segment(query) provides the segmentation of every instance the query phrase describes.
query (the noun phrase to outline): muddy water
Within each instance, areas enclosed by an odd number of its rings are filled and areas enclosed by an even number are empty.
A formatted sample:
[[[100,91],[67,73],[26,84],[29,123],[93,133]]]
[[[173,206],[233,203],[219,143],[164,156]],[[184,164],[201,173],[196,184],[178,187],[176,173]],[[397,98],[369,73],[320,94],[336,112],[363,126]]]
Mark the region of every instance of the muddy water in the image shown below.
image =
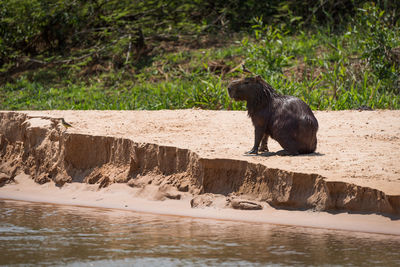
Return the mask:
[[[130,212],[54,205],[0,200],[0,265],[11,265],[15,264],[34,265],[107,266],[111,265],[164,266],[190,265],[201,266],[244,266],[248,265],[255,266],[273,265],[278,266],[315,265],[400,266],[400,237],[392,236],[335,231],[261,224],[222,221],[142,214]]]

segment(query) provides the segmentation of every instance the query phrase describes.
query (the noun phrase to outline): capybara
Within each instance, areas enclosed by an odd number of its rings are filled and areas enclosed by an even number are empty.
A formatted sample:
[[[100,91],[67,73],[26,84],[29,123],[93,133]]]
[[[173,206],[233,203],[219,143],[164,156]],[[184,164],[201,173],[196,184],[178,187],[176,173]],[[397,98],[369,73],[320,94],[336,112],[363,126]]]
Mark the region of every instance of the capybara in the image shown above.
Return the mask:
[[[249,77],[233,81],[228,86],[228,90],[229,96],[235,100],[247,102],[248,115],[251,119],[255,129],[254,147],[247,154],[257,154],[261,140],[263,140],[260,150],[264,150],[268,151],[267,142],[269,136],[277,141],[285,151],[285,154],[295,155],[300,154],[312,153],[316,150],[317,142],[316,134],[318,129],[318,122],[310,108],[305,102],[294,96],[280,95],[266,82],[259,76]]]

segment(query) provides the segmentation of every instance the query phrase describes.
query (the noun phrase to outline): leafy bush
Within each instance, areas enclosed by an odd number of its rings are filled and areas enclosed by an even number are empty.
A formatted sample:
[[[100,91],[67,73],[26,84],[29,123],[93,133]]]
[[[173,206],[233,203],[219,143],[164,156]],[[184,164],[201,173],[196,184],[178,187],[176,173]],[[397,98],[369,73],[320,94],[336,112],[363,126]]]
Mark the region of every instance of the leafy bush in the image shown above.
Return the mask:
[[[0,0],[0,109],[164,109],[196,107],[210,109],[245,109],[245,104],[231,100],[226,93],[226,87],[230,79],[243,75],[237,70],[241,62],[246,61],[247,67],[261,75],[281,93],[295,95],[308,102],[313,109],[349,109],[367,106],[374,108],[399,108],[399,66],[400,54],[399,31],[400,1],[377,1],[375,5],[366,0],[306,1],[294,0],[278,1],[166,0],[150,1],[106,0],[73,1],[59,0]]]
[[[321,28],[316,36],[303,33],[294,38],[291,34],[280,29],[268,25],[264,26],[260,20],[256,20],[257,24],[253,26],[255,42],[250,42],[246,38],[242,43],[243,48],[247,53],[248,67],[263,77],[283,94],[289,94],[297,96],[308,102],[313,109],[352,109],[366,106],[372,108],[399,108],[400,103],[399,90],[399,64],[397,57],[393,57],[393,50],[400,46],[399,27],[389,27],[386,23],[388,19],[380,9],[373,5],[365,5],[366,9],[360,9],[355,19],[348,24],[348,31],[343,34],[326,34],[326,28]]]
[[[357,16],[356,25],[353,29],[356,33],[356,35],[363,51],[362,57],[367,60],[377,78],[383,81],[386,90],[400,93],[400,84],[398,84],[400,77],[400,32],[399,27],[393,27],[389,22],[389,17],[379,8],[372,4],[364,5],[364,8],[360,10]]]

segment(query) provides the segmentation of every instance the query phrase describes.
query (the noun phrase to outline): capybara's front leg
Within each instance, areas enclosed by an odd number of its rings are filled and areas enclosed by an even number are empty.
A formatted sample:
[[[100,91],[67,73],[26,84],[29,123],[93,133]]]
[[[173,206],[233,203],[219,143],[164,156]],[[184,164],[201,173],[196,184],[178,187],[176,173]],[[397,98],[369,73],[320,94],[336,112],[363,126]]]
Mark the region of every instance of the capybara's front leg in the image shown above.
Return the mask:
[[[262,138],[260,146],[259,151],[264,152],[269,152],[268,145],[268,140],[269,136],[268,134],[264,134],[263,138]]]
[[[246,153],[249,154],[258,154],[258,150],[261,140],[264,135],[264,129],[261,127],[255,127],[255,132],[254,145],[252,149],[248,152]]]

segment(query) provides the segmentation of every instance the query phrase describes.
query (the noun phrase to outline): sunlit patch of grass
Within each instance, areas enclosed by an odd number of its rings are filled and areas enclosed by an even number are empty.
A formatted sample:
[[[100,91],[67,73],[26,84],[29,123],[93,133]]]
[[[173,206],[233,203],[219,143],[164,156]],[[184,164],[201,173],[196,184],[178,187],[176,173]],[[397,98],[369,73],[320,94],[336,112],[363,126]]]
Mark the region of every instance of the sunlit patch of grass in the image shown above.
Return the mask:
[[[345,31],[337,33],[327,33],[326,29],[321,29],[291,33],[282,28],[263,24],[261,20],[256,20],[252,36],[243,35],[235,42],[231,41],[225,47],[190,49],[154,55],[152,59],[145,59],[136,65],[128,65],[119,69],[111,67],[112,61],[98,68],[88,71],[86,67],[77,65],[28,71],[23,75],[13,81],[0,85],[0,109],[178,109],[189,108],[245,110],[245,103],[231,101],[225,89],[230,80],[244,75],[240,71],[230,72],[244,61],[249,69],[260,75],[280,93],[297,96],[305,101],[315,110],[331,110],[354,109],[365,106],[375,109],[400,109],[400,76],[399,63],[368,48],[379,45],[382,40],[387,41],[384,52],[400,46],[400,27],[386,28],[380,21],[384,16],[373,8],[362,10],[363,21],[350,23]],[[360,30],[361,23],[371,25],[365,30]],[[375,26],[367,23],[368,19],[375,22]]]

